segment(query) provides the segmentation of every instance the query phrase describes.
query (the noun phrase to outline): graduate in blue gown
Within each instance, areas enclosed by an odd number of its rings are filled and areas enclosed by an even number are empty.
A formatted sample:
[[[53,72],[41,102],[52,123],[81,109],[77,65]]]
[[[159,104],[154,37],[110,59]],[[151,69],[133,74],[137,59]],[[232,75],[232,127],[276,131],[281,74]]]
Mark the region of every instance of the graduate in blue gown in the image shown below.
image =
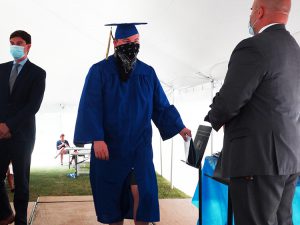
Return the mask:
[[[74,137],[74,143],[81,144],[92,143],[90,178],[98,222],[119,225],[123,224],[124,218],[133,218],[136,224],[148,224],[148,222],[155,222],[160,220],[159,212],[158,191],[156,177],[153,161],[151,120],[154,122],[160,133],[163,140],[169,139],[179,133],[185,139],[187,135],[191,136],[191,131],[185,127],[178,112],[174,106],[170,105],[153,68],[137,59],[139,48],[139,34],[134,24],[117,24],[117,27],[114,40],[115,54],[93,65],[90,69],[86,78],[79,106]]]

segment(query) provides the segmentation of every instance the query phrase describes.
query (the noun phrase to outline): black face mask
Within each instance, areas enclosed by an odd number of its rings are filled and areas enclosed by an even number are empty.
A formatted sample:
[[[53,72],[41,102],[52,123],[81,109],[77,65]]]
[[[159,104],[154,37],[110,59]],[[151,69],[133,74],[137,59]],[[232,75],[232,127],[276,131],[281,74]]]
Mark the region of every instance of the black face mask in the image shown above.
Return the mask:
[[[137,60],[137,55],[139,51],[139,47],[140,45],[136,43],[126,43],[128,44],[121,45],[115,48],[115,55],[117,59],[119,68],[120,70],[120,79],[123,81],[127,81],[129,78],[129,76],[134,67]]]

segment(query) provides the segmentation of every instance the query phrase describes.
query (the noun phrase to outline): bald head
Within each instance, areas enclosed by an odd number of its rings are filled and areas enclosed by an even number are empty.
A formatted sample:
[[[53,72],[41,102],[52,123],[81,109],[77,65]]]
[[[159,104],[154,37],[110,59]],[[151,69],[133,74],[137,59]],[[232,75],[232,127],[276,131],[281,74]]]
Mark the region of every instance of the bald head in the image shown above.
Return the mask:
[[[267,12],[272,13],[280,13],[288,15],[290,11],[291,7],[291,0],[257,0],[265,9]]]
[[[289,13],[291,8],[291,0],[253,0],[252,11],[250,17],[250,23],[254,30],[254,33],[257,34],[260,30],[262,28],[270,24],[276,23],[281,24],[286,24],[288,20]]]

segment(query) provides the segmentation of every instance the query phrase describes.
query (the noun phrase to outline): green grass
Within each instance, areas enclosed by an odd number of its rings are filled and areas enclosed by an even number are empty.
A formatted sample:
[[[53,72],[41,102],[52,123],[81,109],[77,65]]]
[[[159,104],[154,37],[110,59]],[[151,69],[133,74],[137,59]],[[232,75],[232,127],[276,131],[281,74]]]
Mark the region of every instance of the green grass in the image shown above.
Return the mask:
[[[160,199],[171,198],[189,198],[191,197],[187,195],[183,192],[175,188],[171,189],[171,186],[169,182],[161,176],[159,175],[157,175],[158,188],[159,196]]]
[[[74,173],[74,169],[69,169],[65,167],[58,167],[56,168],[35,168],[31,170],[30,183],[30,201],[35,201],[40,196],[69,196],[88,195],[92,195],[91,191],[89,179],[89,175],[82,174],[75,179],[67,176],[70,173]],[[179,190],[175,188],[171,189],[169,182],[159,175],[157,175],[158,184],[159,188],[159,198],[189,198],[189,196]],[[10,194],[10,198],[12,201],[12,194]]]

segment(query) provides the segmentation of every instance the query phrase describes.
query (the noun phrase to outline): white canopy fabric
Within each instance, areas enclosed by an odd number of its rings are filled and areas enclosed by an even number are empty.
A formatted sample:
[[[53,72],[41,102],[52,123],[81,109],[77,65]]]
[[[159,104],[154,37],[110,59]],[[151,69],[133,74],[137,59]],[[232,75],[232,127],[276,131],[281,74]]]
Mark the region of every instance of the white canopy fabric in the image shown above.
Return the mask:
[[[47,72],[47,87],[44,104],[77,104],[85,77],[90,66],[104,58],[110,29],[103,24],[117,22],[146,22],[150,24],[138,27],[141,37],[141,50],[138,58],[154,67],[160,79],[166,86],[176,89],[183,89],[193,87],[208,81],[205,77],[210,77],[214,79],[223,79],[225,75],[227,64],[232,50],[241,39],[249,37],[247,26],[252,4],[252,0],[191,0],[187,1],[179,0],[152,1],[140,0],[113,1],[93,0],[29,0],[25,1],[13,0],[6,1],[0,0],[1,33],[0,38],[0,61],[2,62],[10,60],[8,36],[16,29],[24,29],[32,35],[32,48],[29,56],[30,60],[44,68]],[[294,0],[288,28],[300,40],[300,1]]]

